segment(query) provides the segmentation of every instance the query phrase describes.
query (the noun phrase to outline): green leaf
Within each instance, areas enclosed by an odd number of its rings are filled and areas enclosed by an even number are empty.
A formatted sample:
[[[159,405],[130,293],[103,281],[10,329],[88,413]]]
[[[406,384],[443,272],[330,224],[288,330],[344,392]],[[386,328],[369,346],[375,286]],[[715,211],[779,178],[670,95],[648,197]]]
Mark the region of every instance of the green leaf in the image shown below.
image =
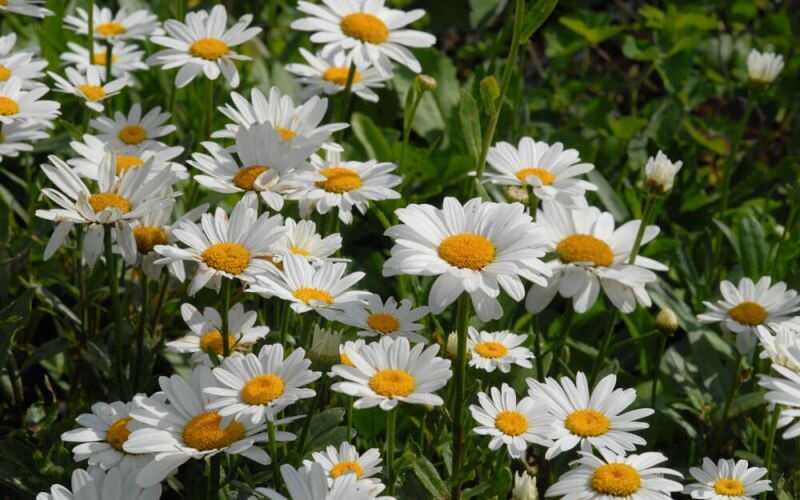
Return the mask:
[[[359,113],[354,113],[352,119],[352,126],[354,134],[361,145],[367,153],[369,157],[381,161],[389,160],[393,158],[392,149],[384,135],[371,119],[366,115]]]
[[[589,27],[584,21],[580,19],[565,16],[558,19],[559,23],[583,37],[590,45],[595,46],[621,32],[624,28],[620,26],[607,26]]]
[[[626,206],[622,201],[603,175],[596,169],[594,169],[587,174],[588,180],[598,187],[597,194],[603,204],[606,208],[614,217],[618,221],[624,221],[630,218],[630,213]]]
[[[31,316],[33,294],[32,290],[28,289],[19,297],[0,311],[0,328],[3,332],[0,335],[0,369],[5,366],[7,357],[11,351],[16,333],[24,327]]]
[[[459,113],[459,118],[464,141],[471,156],[476,164],[480,156],[482,145],[480,119],[480,115],[477,103],[473,96],[465,89],[462,89],[460,96]]]
[[[522,27],[520,39],[520,44],[527,44],[528,41],[544,23],[552,13],[559,0],[539,0],[528,8],[525,14],[526,17]]]
[[[445,499],[448,495],[447,486],[436,469],[426,457],[419,456],[414,463],[413,469],[416,476],[425,488],[432,496],[435,499]]]

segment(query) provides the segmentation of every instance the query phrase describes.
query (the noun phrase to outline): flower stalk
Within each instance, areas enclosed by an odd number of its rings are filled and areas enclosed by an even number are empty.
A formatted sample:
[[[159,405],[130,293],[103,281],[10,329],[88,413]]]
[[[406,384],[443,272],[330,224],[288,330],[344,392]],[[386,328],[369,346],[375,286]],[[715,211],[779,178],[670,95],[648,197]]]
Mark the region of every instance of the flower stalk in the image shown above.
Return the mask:
[[[457,354],[453,381],[455,390],[454,404],[452,416],[453,420],[453,480],[451,497],[455,500],[461,499],[461,485],[465,443],[464,424],[465,388],[467,361],[467,335],[470,307],[470,296],[463,292],[457,302],[456,311]]]
[[[390,495],[394,495],[395,490],[394,461],[395,449],[396,433],[397,407],[387,412],[387,437],[385,453],[386,457],[387,493]]]

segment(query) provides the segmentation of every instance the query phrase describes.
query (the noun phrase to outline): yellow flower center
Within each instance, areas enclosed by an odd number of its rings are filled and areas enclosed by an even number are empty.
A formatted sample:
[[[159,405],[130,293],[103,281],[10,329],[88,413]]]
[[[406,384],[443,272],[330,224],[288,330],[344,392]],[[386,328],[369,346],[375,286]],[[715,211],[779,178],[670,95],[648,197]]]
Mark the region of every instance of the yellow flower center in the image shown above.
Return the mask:
[[[84,84],[78,86],[79,90],[83,93],[87,100],[91,102],[95,102],[100,100],[104,98],[106,94],[102,86]]]
[[[289,249],[292,254],[307,257],[311,255],[311,252],[306,249],[302,247],[293,245]]]
[[[555,176],[547,170],[534,167],[530,167],[519,170],[516,175],[520,182],[525,183],[527,182],[527,178],[533,176],[538,178],[543,185],[547,186],[552,184],[555,180]]]
[[[501,358],[508,353],[508,348],[502,343],[495,341],[484,341],[474,345],[474,351],[482,357],[485,358],[494,359]]]
[[[600,436],[606,433],[610,430],[610,420],[602,413],[592,409],[582,409],[572,413],[565,419],[565,427],[574,434],[583,437],[595,437]]]
[[[297,133],[290,129],[279,127],[275,128],[275,130],[279,135],[283,141],[289,141],[296,137]]]
[[[203,262],[211,268],[234,275],[239,275],[248,267],[250,260],[250,254],[249,250],[239,243],[224,242],[210,245],[201,255]]]
[[[591,481],[592,488],[599,493],[612,496],[623,497],[627,497],[639,491],[641,484],[641,476],[635,468],[626,464],[604,464],[595,469]]]
[[[331,67],[324,72],[322,76],[323,79],[330,82],[343,87],[346,85],[349,72],[349,67]],[[357,69],[354,73],[352,83],[355,84],[359,82],[363,79],[362,75]]]
[[[341,351],[339,356],[340,360],[340,363],[347,366],[353,367],[354,365],[346,353],[342,352]]]
[[[185,425],[182,435],[184,444],[189,447],[202,451],[224,448],[244,438],[246,434],[244,426],[240,423],[234,420],[223,430],[220,425],[223,418],[215,411],[209,411],[200,414],[194,417]]]
[[[129,212],[131,208],[129,200],[117,194],[105,192],[106,193],[98,193],[90,195],[88,201],[95,213],[99,213],[107,209],[116,209],[124,214]]]
[[[95,52],[93,60],[94,65],[106,66],[108,61],[107,58],[107,52]],[[117,55],[112,55],[112,64],[116,63],[118,59]]]
[[[12,75],[12,74],[11,70],[7,67],[1,64],[0,65],[0,81],[5,81],[9,80]]]
[[[387,26],[381,19],[374,15],[362,12],[358,12],[346,16],[342,18],[340,26],[344,34],[350,37],[369,43],[376,44],[380,44],[386,41],[389,37],[390,32]]]
[[[241,396],[244,401],[251,405],[266,405],[270,403],[281,396],[284,392],[285,385],[280,376],[273,374],[266,374],[257,376],[249,380],[244,386],[241,391]]]
[[[111,37],[121,35],[127,33],[127,28],[120,23],[116,22],[110,22],[97,25],[95,28],[96,33],[102,36],[107,37]]]
[[[410,395],[416,389],[416,381],[414,377],[406,371],[397,369],[384,369],[373,375],[369,381],[369,387],[376,393],[387,398],[402,397]]]
[[[364,473],[363,469],[357,462],[353,461],[342,461],[333,466],[329,472],[329,476],[333,479],[335,479],[345,474],[351,473],[356,475],[356,478],[361,478]]]
[[[229,47],[224,41],[214,38],[204,38],[196,41],[190,46],[190,51],[193,56],[212,61],[219,59],[229,52]]]
[[[607,267],[613,263],[614,255],[610,246],[603,241],[591,235],[585,234],[575,234],[565,238],[559,242],[556,248],[556,252],[559,258],[563,262],[590,262],[597,266]]]
[[[138,226],[133,229],[133,232],[138,251],[144,254],[151,252],[156,245],[163,245],[167,244],[167,235],[163,228],[156,226]]]
[[[466,233],[462,233],[449,236],[442,241],[438,248],[438,256],[455,267],[476,270],[481,270],[486,266],[493,262],[496,256],[496,249],[493,243],[487,238],[478,234]]]
[[[739,496],[743,496],[746,494],[743,482],[737,479],[720,479],[714,482],[714,490],[718,495],[733,496],[735,497]]]
[[[118,138],[124,143],[130,145],[137,145],[141,143],[145,140],[147,135],[145,129],[138,125],[128,125],[121,129],[118,134]]]
[[[759,304],[751,301],[744,301],[729,310],[728,314],[732,319],[741,324],[751,326],[756,326],[761,324],[767,319],[768,315],[767,310]]]
[[[135,168],[142,166],[145,162],[138,157],[130,155],[117,155],[115,164],[116,168],[116,175],[120,176],[129,170]]]
[[[117,420],[106,430],[106,442],[115,449],[119,451],[123,451],[123,446],[131,433],[127,426],[127,424],[133,419],[130,417],[124,417]]]
[[[296,298],[307,305],[313,302],[321,302],[325,304],[332,304],[334,300],[333,296],[324,290],[308,287],[303,287],[295,290],[293,294]]]
[[[12,116],[17,114],[20,110],[18,103],[15,100],[5,96],[0,96],[0,116]]]
[[[252,191],[254,187],[254,183],[259,176],[268,170],[268,167],[261,165],[254,165],[242,168],[236,173],[233,179],[234,184],[241,189],[248,191]]]
[[[203,335],[200,340],[200,350],[209,354],[213,353],[217,355],[223,355],[224,351],[223,340],[222,334],[217,330],[211,330]],[[234,348],[237,340],[234,336],[228,335],[228,344],[229,350]]]
[[[370,315],[367,319],[367,323],[370,328],[383,334],[389,334],[398,330],[400,326],[400,322],[393,315],[385,313],[376,313]]]
[[[499,412],[498,412],[495,418],[495,424],[496,428],[505,434],[511,436],[518,436],[524,433],[528,430],[528,419],[520,412],[512,410],[504,410]]]
[[[317,182],[316,186],[328,192],[337,193],[341,194],[355,190],[362,186],[362,180],[359,174],[354,170],[342,167],[329,167],[321,169],[319,173],[327,179],[324,181]]]

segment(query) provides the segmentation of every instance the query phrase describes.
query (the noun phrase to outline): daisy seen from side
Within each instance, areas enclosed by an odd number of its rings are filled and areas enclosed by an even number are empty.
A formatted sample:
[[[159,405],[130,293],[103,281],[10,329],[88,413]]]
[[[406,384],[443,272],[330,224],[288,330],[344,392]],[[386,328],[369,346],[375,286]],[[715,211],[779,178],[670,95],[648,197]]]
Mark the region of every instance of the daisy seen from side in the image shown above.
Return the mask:
[[[286,255],[294,255],[304,258],[313,263],[342,260],[332,256],[342,247],[342,237],[338,232],[324,237],[316,231],[316,224],[311,220],[301,219],[297,221],[288,217],[284,222],[286,233],[272,248],[275,256],[279,259]]]
[[[171,114],[162,111],[160,107],[151,108],[147,113],[142,114],[142,108],[140,103],[134,103],[128,113],[115,112],[113,118],[102,116],[91,120],[90,126],[97,131],[97,138],[113,148],[137,147],[142,148],[152,146],[166,147],[159,139],[174,132],[177,127],[166,123],[170,120]]]
[[[5,157],[16,158],[21,153],[28,153],[34,150],[33,144],[48,137],[47,124],[39,122],[26,123],[24,122],[14,122],[10,123],[0,123],[0,161]]]
[[[349,304],[343,307],[341,313],[336,315],[335,320],[358,329],[357,334],[361,337],[382,337],[386,336],[394,338],[403,337],[414,343],[426,343],[430,341],[419,333],[424,326],[417,322],[429,313],[429,308],[424,306],[415,308],[410,300],[404,299],[399,302],[393,297],[387,298],[385,302],[377,294],[371,294],[362,301]]]
[[[523,346],[527,339],[525,335],[517,335],[509,331],[500,331],[494,332],[480,331],[470,326],[468,330],[467,347],[470,356],[469,365],[490,373],[496,370],[507,374],[514,365],[526,368],[532,368],[531,360],[534,356],[529,349]]]
[[[42,85],[23,91],[23,81],[16,77],[12,77],[7,81],[0,84],[0,124],[10,124],[14,122],[51,124],[60,114],[60,104],[55,101],[45,100],[41,98],[50,91],[46,86]]]
[[[122,8],[115,13],[109,8],[94,5],[93,10],[94,39],[112,42],[128,40],[141,40],[161,31],[158,17],[148,10],[143,9],[132,11]],[[89,12],[85,9],[79,7],[75,10],[75,14],[64,17],[64,24],[79,35],[89,35]]]
[[[82,99],[87,107],[99,113],[104,112],[104,106],[103,101],[112,97],[118,94],[128,85],[128,81],[124,79],[119,79],[104,83],[100,77],[98,70],[93,67],[88,68],[84,75],[72,67],[67,67],[65,71],[66,78],[52,72],[49,73],[56,83],[56,91],[74,95]]]
[[[684,493],[695,499],[714,500],[755,500],[758,495],[764,492],[772,491],[770,480],[761,478],[767,475],[767,469],[760,467],[750,467],[746,460],[720,459],[715,463],[705,456],[701,468],[697,467],[690,468],[690,473],[696,482],[686,486]]]
[[[66,65],[75,67],[79,72],[86,73],[90,67],[97,70],[101,80],[106,81],[109,54],[106,46],[96,42],[93,59],[87,47],[73,42],[67,42],[68,50],[60,54],[60,58]],[[150,69],[143,59],[145,52],[135,45],[116,41],[111,52],[111,76],[115,79],[125,79],[133,82],[132,73]]]
[[[350,62],[344,52],[338,52],[325,56],[321,54],[313,54],[304,48],[300,48],[300,52],[306,62],[305,64],[295,63],[286,65],[286,70],[298,77],[298,83],[304,86],[303,91],[306,95],[311,96],[323,94],[328,95],[334,95],[344,90],[349,76]],[[360,65],[356,65],[351,85],[351,90],[354,94],[368,102],[378,102],[379,97],[375,90],[384,88],[386,82],[391,79],[392,74],[383,74],[368,62],[362,61]]]
[[[131,169],[139,168],[150,161],[153,165],[151,173],[157,173],[161,170],[166,169],[170,170],[177,179],[182,180],[188,179],[188,173],[185,166],[175,161],[185,150],[179,146],[167,147],[158,142],[144,142],[139,145],[120,146],[107,143],[95,135],[85,134],[81,141],[77,140],[71,142],[70,146],[77,155],[67,161],[79,176],[96,181],[100,175],[101,167],[106,160],[106,156],[111,153],[117,177]]]
[[[312,453],[312,460],[303,460],[304,467],[311,468],[315,463],[320,465],[327,476],[329,485],[333,485],[334,481],[344,475],[354,475],[359,482],[369,485],[380,484],[381,480],[377,477],[382,469],[380,451],[376,448],[372,448],[360,454],[356,447],[347,442],[342,442],[338,448],[332,445],[328,446],[322,451]]]

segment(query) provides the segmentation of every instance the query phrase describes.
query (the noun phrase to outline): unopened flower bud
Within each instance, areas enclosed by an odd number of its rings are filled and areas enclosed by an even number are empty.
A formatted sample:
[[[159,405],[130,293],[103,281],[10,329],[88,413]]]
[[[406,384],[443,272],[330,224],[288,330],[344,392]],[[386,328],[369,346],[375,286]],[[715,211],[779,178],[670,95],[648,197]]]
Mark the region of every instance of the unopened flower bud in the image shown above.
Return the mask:
[[[536,477],[530,475],[526,472],[521,472],[523,473],[515,474],[513,491],[512,492],[512,500],[538,500],[538,491],[536,485]]]
[[[449,334],[447,338],[446,351],[448,355],[452,358],[456,358],[458,351],[458,338],[457,333],[454,332]]]
[[[312,362],[324,366],[330,366],[339,362],[339,347],[341,343],[341,333],[326,329],[316,326],[312,338],[312,345],[308,355]]]
[[[772,52],[768,52],[762,53],[752,48],[748,56],[747,65],[749,79],[753,82],[759,84],[768,84],[773,82],[784,67],[784,61],[783,56]]]
[[[415,83],[420,91],[424,92],[426,91],[430,91],[432,92],[436,90],[438,86],[438,83],[436,79],[429,75],[423,74],[418,74],[415,79]]]
[[[661,309],[656,317],[656,327],[663,333],[670,335],[675,333],[679,327],[678,317],[672,309],[668,308]]]
[[[659,151],[655,157],[650,157],[645,167],[646,187],[650,190],[659,194],[663,194],[671,190],[673,186],[675,177],[683,165],[682,161],[672,162],[663,152]]]
[[[500,96],[500,88],[496,78],[493,76],[488,76],[481,80],[480,85],[480,92],[483,108],[489,112],[493,112],[496,108],[497,102]]]

